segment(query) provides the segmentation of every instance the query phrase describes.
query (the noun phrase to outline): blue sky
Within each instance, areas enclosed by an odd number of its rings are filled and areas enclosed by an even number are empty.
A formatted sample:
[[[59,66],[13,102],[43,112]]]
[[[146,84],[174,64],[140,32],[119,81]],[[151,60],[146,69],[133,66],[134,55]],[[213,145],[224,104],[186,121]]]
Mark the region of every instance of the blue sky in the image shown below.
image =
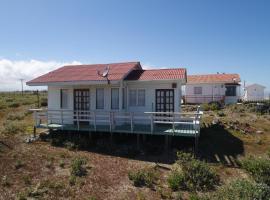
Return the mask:
[[[40,62],[70,63],[76,61],[83,63],[104,63],[124,61],[139,61],[146,66],[169,67],[186,67],[189,74],[212,73],[220,72],[233,73],[239,73],[243,79],[250,83],[257,82],[270,88],[270,1],[264,0],[180,0],[176,1],[170,0],[152,0],[145,1],[117,0],[97,1],[85,0],[27,0],[21,1],[5,0],[0,2],[0,75],[2,70],[1,60],[9,61],[12,65],[17,62],[26,62],[33,60]],[[6,66],[5,76],[9,73]]]

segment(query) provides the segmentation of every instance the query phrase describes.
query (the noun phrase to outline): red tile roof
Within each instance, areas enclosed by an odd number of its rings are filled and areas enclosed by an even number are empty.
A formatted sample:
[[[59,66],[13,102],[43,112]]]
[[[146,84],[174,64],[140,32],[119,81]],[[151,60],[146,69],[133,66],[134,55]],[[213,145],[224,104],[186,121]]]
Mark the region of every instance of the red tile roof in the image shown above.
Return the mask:
[[[141,69],[141,66],[139,62],[128,62],[124,63],[120,63],[104,64],[82,65],[75,65],[65,66],[48,73],[32,80],[26,83],[30,85],[33,84],[42,84],[46,85],[48,83],[62,82],[85,81],[106,81],[106,78],[102,77],[97,74],[97,70],[98,70],[102,72],[108,65],[110,68],[108,78],[108,79],[112,81],[116,80],[120,80],[124,78],[128,73],[129,72],[134,69]]]
[[[176,68],[172,69],[162,69],[144,70],[135,70],[130,73],[126,78],[125,80],[165,80],[174,80],[181,79],[185,81],[186,81],[186,69],[182,68]]]
[[[187,82],[188,84],[205,83],[238,83],[242,80],[240,80],[240,76],[237,74],[210,74],[206,75],[188,75],[187,78],[188,79]]]

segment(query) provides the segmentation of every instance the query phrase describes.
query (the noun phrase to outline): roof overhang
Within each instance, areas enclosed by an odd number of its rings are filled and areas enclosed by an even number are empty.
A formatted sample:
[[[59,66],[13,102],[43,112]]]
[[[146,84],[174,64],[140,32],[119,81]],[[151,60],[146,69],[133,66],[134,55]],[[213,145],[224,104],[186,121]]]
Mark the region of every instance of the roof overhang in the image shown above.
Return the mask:
[[[39,82],[41,83],[36,82],[30,83],[32,82],[27,82],[26,85],[31,86],[65,86],[70,85],[68,86],[77,85],[108,85],[108,81],[106,80],[99,80],[95,81],[73,81],[57,82]],[[117,80],[112,80],[114,81],[110,81],[110,84],[117,84],[121,81]]]

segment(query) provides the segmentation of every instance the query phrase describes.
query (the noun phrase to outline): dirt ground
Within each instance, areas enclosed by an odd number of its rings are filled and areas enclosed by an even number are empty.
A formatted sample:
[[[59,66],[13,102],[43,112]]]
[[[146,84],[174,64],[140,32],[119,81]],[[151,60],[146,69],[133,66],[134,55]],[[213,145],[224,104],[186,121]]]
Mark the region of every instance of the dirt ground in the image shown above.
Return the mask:
[[[172,138],[172,146],[169,152],[164,152],[162,137],[148,137],[142,147],[141,151],[135,151],[128,146],[136,146],[135,138],[123,135],[115,136],[114,145],[110,146],[108,135],[98,136],[93,136],[89,148],[79,148],[79,150],[71,150],[62,146],[52,146],[49,140],[26,143],[25,139],[32,131],[29,127],[26,134],[6,135],[0,134],[0,199],[6,200],[11,199],[176,199],[177,194],[169,189],[166,179],[172,168],[177,150],[192,150],[194,142],[192,139],[178,138]],[[237,160],[249,155],[264,156],[270,146],[270,116],[247,112],[240,109],[241,105],[234,107],[230,106],[220,111],[209,111],[204,113],[199,146],[198,158],[206,161],[217,170],[224,184],[237,177],[247,177],[247,174],[238,167]],[[141,187],[135,187],[128,177],[128,172],[136,169],[140,169],[155,166],[159,174],[159,180],[153,188]],[[69,184],[71,160],[80,156],[87,160],[87,175],[77,178],[75,185]],[[0,112],[0,124],[3,124],[7,112],[22,111],[25,107]],[[29,115],[23,120],[31,126],[33,116]],[[182,191],[182,199],[188,199],[188,192]],[[80,135],[85,140],[91,140],[87,135]]]

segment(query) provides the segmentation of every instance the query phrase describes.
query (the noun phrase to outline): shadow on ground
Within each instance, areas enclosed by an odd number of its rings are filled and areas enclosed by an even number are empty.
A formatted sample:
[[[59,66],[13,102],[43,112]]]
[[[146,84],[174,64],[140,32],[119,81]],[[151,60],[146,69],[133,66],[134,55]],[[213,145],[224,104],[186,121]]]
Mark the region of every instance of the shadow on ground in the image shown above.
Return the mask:
[[[238,166],[237,157],[237,156],[245,154],[244,153],[244,148],[242,140],[235,136],[221,125],[217,124],[213,125],[205,125],[201,130],[201,135],[199,145],[199,153],[201,157],[209,162],[217,162],[236,167]]]
[[[113,134],[113,138],[109,133],[92,133],[90,137],[89,132],[66,132],[59,131],[55,132],[52,132],[48,135],[43,135],[41,139],[49,142],[54,146],[66,148],[73,150],[81,150],[103,154],[114,156],[124,157],[132,159],[153,162],[168,164],[174,163],[176,159],[176,151],[183,151],[194,152],[194,138],[179,137],[175,136],[175,137],[170,136],[169,139],[168,146],[166,146],[166,141],[165,136],[153,135],[139,135],[139,145],[137,142],[137,135],[118,133]],[[199,140],[199,157],[210,162],[219,162],[230,165],[237,165],[236,157],[244,152],[242,141],[235,137],[221,126],[217,125],[213,125],[208,127],[202,128],[201,132],[201,136]]]

